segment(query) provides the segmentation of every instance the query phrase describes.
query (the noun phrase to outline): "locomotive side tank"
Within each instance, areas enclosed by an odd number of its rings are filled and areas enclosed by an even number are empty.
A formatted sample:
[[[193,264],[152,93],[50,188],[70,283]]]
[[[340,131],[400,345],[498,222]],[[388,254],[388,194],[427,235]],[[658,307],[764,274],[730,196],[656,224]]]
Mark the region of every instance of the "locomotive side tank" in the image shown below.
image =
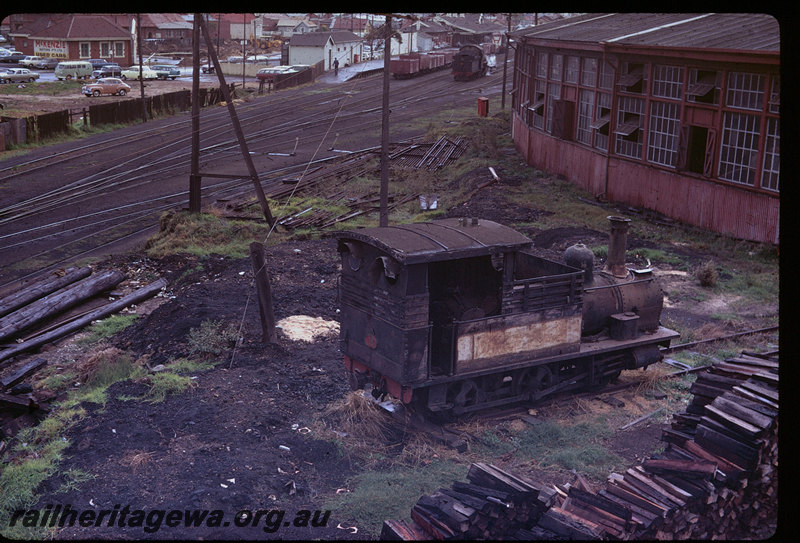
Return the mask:
[[[650,271],[630,272],[624,269],[624,231],[610,245],[622,244],[622,264],[609,258],[617,272],[594,272],[584,251],[576,250],[561,263],[535,256],[530,250],[532,241],[517,231],[489,220],[446,219],[435,221],[335,233],[343,265],[340,286],[341,322],[341,348],[353,387],[360,388],[371,382],[375,396],[387,394],[430,411],[457,413],[524,400],[537,400],[555,393],[600,384],[614,378],[621,370],[646,366],[660,359],[659,345],[666,345],[679,334],[658,325],[662,296]]]

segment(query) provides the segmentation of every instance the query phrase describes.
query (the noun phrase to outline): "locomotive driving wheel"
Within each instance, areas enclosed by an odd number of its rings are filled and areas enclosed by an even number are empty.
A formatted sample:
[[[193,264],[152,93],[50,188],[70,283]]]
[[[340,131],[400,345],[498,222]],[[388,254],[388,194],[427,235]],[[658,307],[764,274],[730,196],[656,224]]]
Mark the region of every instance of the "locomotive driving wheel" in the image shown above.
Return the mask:
[[[454,407],[453,411],[457,413],[465,408],[471,407],[479,404],[485,401],[485,394],[482,388],[473,380],[469,379],[454,384],[453,388],[455,392],[452,402]]]
[[[529,399],[537,399],[536,394],[551,387],[556,383],[552,371],[546,366],[537,366],[522,370],[517,380],[517,394],[526,394]]]

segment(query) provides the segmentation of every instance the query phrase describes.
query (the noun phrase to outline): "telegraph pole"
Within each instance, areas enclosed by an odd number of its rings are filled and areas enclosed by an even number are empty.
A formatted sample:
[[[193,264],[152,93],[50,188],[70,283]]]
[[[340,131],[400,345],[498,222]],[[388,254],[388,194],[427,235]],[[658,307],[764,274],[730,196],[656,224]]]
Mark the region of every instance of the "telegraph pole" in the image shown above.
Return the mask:
[[[199,97],[200,51],[199,40],[200,42],[199,13],[194,13],[193,18],[192,41],[193,67],[193,75],[191,97],[191,124],[192,128],[191,141],[191,163],[189,193],[189,212],[198,214],[201,210],[201,180],[199,164],[199,153],[200,141],[199,132],[200,128],[199,115]]]
[[[387,13],[385,25],[384,63],[383,86],[382,119],[381,154],[381,173],[380,196],[380,211],[379,226],[383,227],[388,226],[388,149],[389,127],[389,91],[391,48],[391,38],[392,34],[391,23],[392,16]]]
[[[201,31],[208,48],[209,56],[215,67],[215,71],[217,75],[220,85],[220,89],[226,102],[234,129],[242,155],[243,159],[247,166],[263,213],[267,222],[270,226],[274,226],[275,220],[272,215],[258,175],[249,152],[242,128],[235,110],[231,95],[220,66],[216,51],[211,45],[211,39],[207,27],[201,14],[197,14]]]
[[[511,13],[507,13],[508,30],[506,36],[506,40],[504,56],[503,77],[503,81],[501,97],[501,109],[505,109],[506,87],[507,73],[507,69],[508,53],[510,46],[509,34],[511,30]]]
[[[147,122],[147,106],[145,100],[143,69],[142,44],[141,31],[141,14],[137,12],[137,45],[139,60],[139,74],[140,88],[142,107],[142,121]]]

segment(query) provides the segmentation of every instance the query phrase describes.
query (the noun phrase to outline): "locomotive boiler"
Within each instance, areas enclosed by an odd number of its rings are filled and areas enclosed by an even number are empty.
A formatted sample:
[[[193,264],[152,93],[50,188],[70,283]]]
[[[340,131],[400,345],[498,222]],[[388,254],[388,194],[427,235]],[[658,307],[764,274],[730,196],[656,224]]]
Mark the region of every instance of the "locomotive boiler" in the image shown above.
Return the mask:
[[[659,323],[664,298],[651,270],[629,270],[624,264],[628,219],[609,216],[612,226],[606,268],[595,271],[593,254],[581,244],[568,248],[561,263],[532,254],[532,240],[509,227],[483,219],[448,219],[335,233],[342,268],[339,292],[341,311],[340,346],[353,388],[363,388],[370,382],[376,398],[386,394],[430,412],[457,414],[520,401],[537,401],[556,393],[601,385],[615,379],[623,369],[644,368],[661,359],[660,348],[679,336]]]

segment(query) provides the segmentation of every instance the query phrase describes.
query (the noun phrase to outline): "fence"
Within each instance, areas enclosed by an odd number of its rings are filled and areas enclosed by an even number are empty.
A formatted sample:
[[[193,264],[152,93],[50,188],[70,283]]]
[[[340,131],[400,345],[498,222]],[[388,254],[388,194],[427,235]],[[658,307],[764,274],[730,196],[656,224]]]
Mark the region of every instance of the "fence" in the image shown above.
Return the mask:
[[[0,152],[9,146],[39,141],[68,131],[72,124],[72,118],[76,115],[82,115],[86,125],[87,120],[86,108],[76,111],[66,110],[22,118],[2,117],[0,124]],[[112,123],[123,124],[141,120],[143,111],[142,98],[138,98],[93,105],[88,108],[88,121],[95,126]],[[148,118],[187,110],[191,108],[191,91],[184,90],[144,98],[144,105]],[[199,89],[198,96],[200,107],[206,107],[223,101],[223,94],[219,87]],[[231,93],[236,92],[232,83],[229,87]]]

